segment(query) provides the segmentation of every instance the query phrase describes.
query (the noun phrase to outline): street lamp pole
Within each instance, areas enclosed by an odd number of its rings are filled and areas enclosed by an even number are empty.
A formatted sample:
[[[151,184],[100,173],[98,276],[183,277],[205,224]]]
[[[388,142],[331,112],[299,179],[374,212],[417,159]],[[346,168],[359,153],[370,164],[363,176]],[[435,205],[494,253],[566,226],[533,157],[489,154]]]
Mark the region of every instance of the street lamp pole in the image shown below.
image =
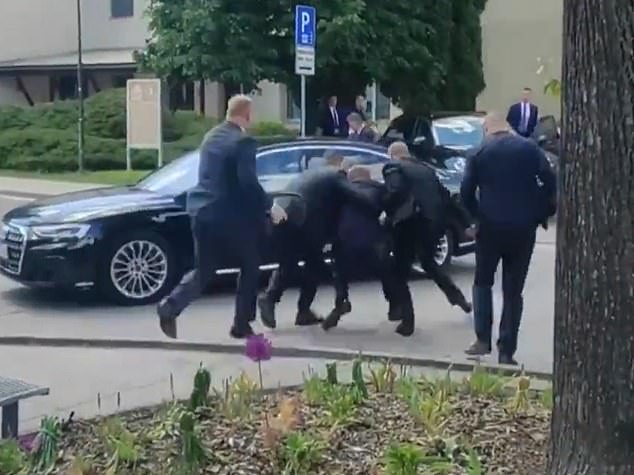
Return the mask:
[[[78,127],[78,172],[83,172],[84,166],[84,93],[83,89],[82,38],[82,27],[81,4],[81,0],[77,0],[76,4],[77,18],[77,44],[78,48],[77,67],[77,93],[79,102]]]

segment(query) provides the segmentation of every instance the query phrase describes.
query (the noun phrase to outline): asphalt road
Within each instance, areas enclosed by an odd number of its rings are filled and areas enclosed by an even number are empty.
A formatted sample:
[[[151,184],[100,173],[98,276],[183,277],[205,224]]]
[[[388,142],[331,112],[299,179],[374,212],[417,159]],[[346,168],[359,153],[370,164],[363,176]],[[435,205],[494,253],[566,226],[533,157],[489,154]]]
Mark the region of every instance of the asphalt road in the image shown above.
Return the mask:
[[[268,333],[275,346],[348,349],[447,359],[464,361],[463,351],[473,340],[471,317],[450,306],[432,282],[424,279],[411,282],[417,317],[417,331],[411,338],[403,338],[393,333],[394,325],[386,321],[387,307],[381,296],[380,286],[374,282],[358,282],[350,288],[353,312],[343,320],[339,327],[326,334],[319,328],[295,328],[293,324],[297,293],[294,288],[285,295],[278,309],[278,329]],[[164,339],[158,328],[153,307],[122,308],[77,300],[54,292],[45,292],[26,289],[4,277],[0,277],[0,336],[28,336],[89,338]],[[552,367],[555,235],[554,229],[540,233],[525,291],[525,309],[517,357],[529,370],[550,371]],[[233,297],[230,289],[219,289],[194,304],[180,318],[179,338],[190,341],[221,343],[230,341],[228,331],[232,317]],[[455,261],[450,273],[464,292],[470,294],[474,263],[472,255]],[[29,201],[27,197],[0,192],[0,214]],[[322,313],[330,311],[334,293],[328,285],[320,289],[314,308]],[[501,311],[501,296],[497,285],[495,295],[496,315]]]

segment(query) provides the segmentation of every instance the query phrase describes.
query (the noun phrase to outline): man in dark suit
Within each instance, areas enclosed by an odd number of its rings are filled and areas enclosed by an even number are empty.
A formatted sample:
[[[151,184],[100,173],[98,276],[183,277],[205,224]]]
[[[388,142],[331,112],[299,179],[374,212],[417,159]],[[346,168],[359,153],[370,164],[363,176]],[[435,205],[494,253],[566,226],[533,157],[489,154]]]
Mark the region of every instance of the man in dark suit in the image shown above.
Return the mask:
[[[341,168],[343,157],[336,155],[326,156],[326,165],[319,168],[309,169],[292,181],[286,191],[296,193],[302,197],[305,207],[305,219],[300,223],[288,222],[276,229],[273,240],[278,249],[279,268],[271,275],[268,287],[258,300],[262,322],[271,329],[276,327],[275,306],[280,300],[298,266],[298,261],[304,261],[298,304],[298,310],[295,322],[299,327],[321,323],[322,319],[313,312],[311,308],[317,289],[320,272],[325,270],[323,250],[326,244],[333,243],[336,237],[341,209],[348,203],[352,201],[371,209],[375,206],[367,197],[351,186]],[[350,305],[348,301],[335,303],[338,312],[344,314],[350,311]]]
[[[487,116],[484,124],[487,137],[481,147],[468,163],[461,189],[461,197],[466,207],[478,221],[476,236],[476,267],[473,291],[475,332],[477,339],[465,352],[469,355],[485,355],[491,353],[493,314],[492,287],[500,259],[503,267],[502,283],[503,297],[503,306],[498,339],[499,360],[501,364],[517,364],[514,359],[523,307],[523,290],[535,243],[537,226],[553,213],[556,189],[555,176],[543,152],[536,143],[512,133],[503,116],[493,113]]]
[[[320,126],[323,136],[334,137],[338,137],[345,136],[347,132],[347,127],[344,116],[339,111],[337,103],[337,96],[333,95],[328,98],[327,104],[322,114],[320,122]]]
[[[350,130],[349,139],[355,141],[370,143],[374,143],[376,140],[376,134],[374,130],[367,126],[360,114],[356,112],[353,112],[347,116],[347,120]]]
[[[379,277],[384,296],[389,305],[388,316],[392,321],[398,309],[394,288],[396,284],[393,260],[390,255],[391,246],[389,233],[378,221],[386,200],[386,190],[384,185],[372,179],[368,168],[357,165],[351,167],[348,172],[348,179],[353,187],[357,189],[376,205],[373,209],[352,202],[344,206],[341,213],[335,245],[333,246],[336,272],[335,279],[336,301],[335,307],[322,324],[324,331],[336,327],[342,315],[336,310],[345,308],[344,302],[349,302],[349,281],[355,272],[371,273]]]
[[[418,258],[424,270],[434,281],[446,296],[450,304],[458,306],[467,313],[471,312],[471,305],[450,277],[436,264],[435,257],[439,240],[445,230],[442,226],[446,209],[443,186],[432,168],[412,158],[405,143],[399,141],[391,144],[388,151],[393,161],[384,166],[383,175],[388,193],[386,210],[394,238],[394,254],[399,282],[406,282],[414,261]],[[403,306],[401,313],[401,322],[396,331],[403,336],[410,336],[414,330],[414,311],[409,289],[406,284],[401,290],[402,294],[397,296],[398,300]]]
[[[176,319],[193,300],[198,297],[214,275],[219,265],[220,258],[230,254],[240,262],[240,269],[233,326],[229,334],[235,338],[243,338],[253,334],[250,323],[255,317],[260,258],[259,247],[269,212],[275,224],[286,218],[285,210],[275,207],[257,180],[255,162],[256,144],[254,139],[244,134],[251,121],[252,102],[248,96],[240,95],[229,99],[226,121],[211,130],[204,139],[200,152],[198,185],[188,193],[187,206],[191,219],[195,256],[194,269],[184,276],[179,285],[157,307],[161,328],[168,337],[176,338]]]
[[[527,87],[522,90],[522,96],[520,102],[513,104],[508,111],[506,120],[515,131],[520,135],[524,137],[531,137],[537,125],[539,113],[538,107],[530,102],[532,90]]]

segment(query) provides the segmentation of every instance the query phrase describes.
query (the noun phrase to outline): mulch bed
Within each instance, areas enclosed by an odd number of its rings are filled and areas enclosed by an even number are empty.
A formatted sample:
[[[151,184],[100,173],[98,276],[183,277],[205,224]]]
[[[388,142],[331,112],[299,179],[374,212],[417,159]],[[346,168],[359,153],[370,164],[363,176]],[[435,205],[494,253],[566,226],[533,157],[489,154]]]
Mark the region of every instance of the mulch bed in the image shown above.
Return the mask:
[[[199,440],[204,450],[204,461],[190,469],[192,443],[185,441],[182,418],[192,403],[188,401],[140,410],[97,420],[77,421],[70,424],[60,439],[60,457],[52,473],[79,475],[125,474],[152,475],[193,473],[239,475],[322,474],[326,475],[459,474],[475,475],[494,474],[531,475],[544,473],[551,413],[543,398],[527,390],[527,380],[502,380],[497,376],[480,374],[460,383],[419,380],[406,376],[398,379],[389,367],[383,367],[382,371],[375,371],[367,384],[367,395],[359,386],[332,384],[313,375],[301,390],[285,390],[262,396],[257,384],[243,377],[225,386],[225,390],[212,396],[193,412],[195,443]],[[404,459],[413,451],[420,462],[418,472],[390,471],[389,465]],[[182,454],[186,444],[190,449],[187,456]]]

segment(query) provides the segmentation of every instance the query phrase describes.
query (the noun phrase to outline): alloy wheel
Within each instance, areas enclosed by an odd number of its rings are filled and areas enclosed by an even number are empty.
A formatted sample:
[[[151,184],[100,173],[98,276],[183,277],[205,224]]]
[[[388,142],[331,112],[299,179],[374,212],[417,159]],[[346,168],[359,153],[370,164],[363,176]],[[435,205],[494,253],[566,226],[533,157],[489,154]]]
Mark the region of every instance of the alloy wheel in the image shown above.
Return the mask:
[[[127,298],[139,300],[151,297],[163,287],[168,277],[168,257],[162,248],[154,242],[145,240],[135,240],[124,243],[115,253],[112,258],[110,268],[110,277],[113,285],[118,292]]]

